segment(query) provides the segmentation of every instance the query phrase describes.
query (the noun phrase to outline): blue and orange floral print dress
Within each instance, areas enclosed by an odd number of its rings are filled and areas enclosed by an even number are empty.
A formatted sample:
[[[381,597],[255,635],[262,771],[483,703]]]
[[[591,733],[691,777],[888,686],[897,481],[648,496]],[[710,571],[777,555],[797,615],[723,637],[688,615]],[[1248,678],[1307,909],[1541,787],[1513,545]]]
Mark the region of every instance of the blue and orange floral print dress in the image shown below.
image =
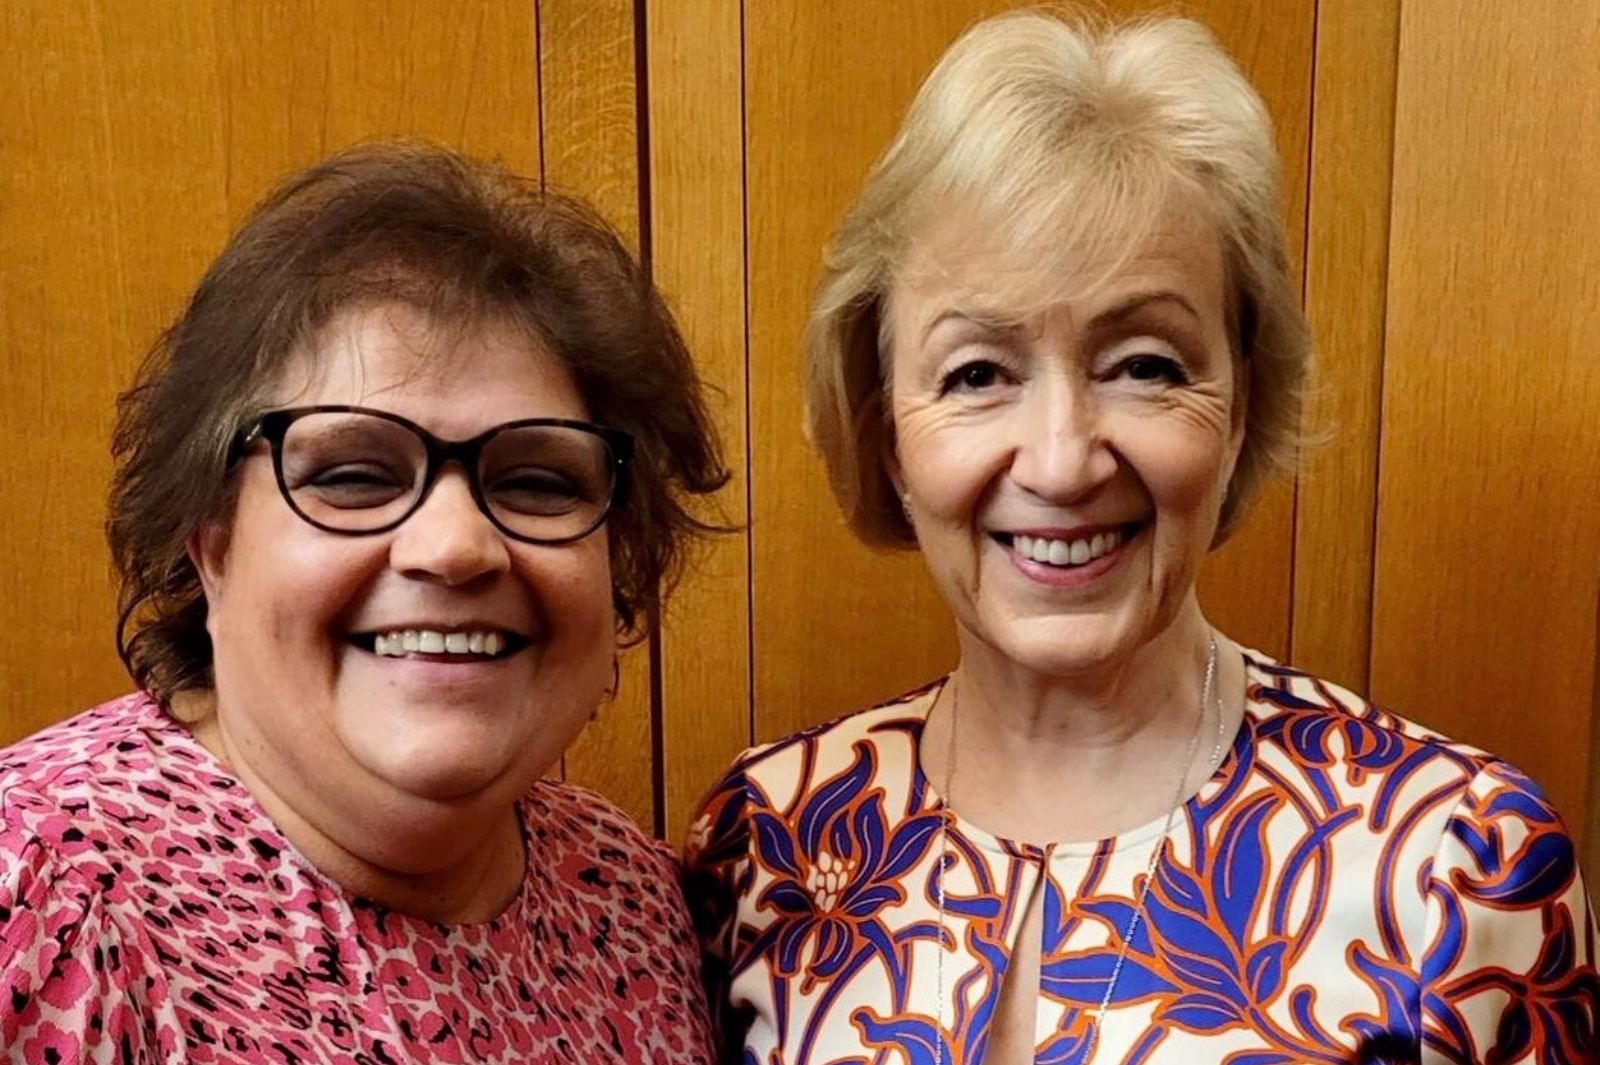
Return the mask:
[[[1340,688],[1249,655],[1246,718],[1218,772],[1183,809],[1162,852],[1097,1041],[1089,1035],[1164,820],[1109,840],[1042,848],[997,838],[953,816],[940,848],[941,801],[920,772],[916,750],[937,686],[744,754],[714,789],[690,834],[688,891],[716,978],[731,1059],[757,1065],[828,1065],[980,1063],[1025,904],[1044,877],[1044,936],[1036,1062],[1240,1065],[1521,1062],[1560,1065],[1600,1062],[1594,928],[1571,837],[1535,785],[1511,766],[1374,708]],[[946,908],[942,941],[935,886],[944,865]]]

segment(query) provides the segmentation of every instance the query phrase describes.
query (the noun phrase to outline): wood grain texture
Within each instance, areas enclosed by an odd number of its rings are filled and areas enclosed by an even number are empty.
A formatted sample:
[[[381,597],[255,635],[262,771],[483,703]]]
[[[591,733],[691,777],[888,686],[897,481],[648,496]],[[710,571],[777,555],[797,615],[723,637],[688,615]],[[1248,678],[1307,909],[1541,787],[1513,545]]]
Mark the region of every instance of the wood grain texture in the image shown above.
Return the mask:
[[[1372,664],[1372,692],[1402,712],[1510,759],[1538,779],[1576,826],[1582,824],[1591,766],[1597,594],[1600,590],[1600,364],[1593,339],[1600,331],[1600,110],[1600,6],[1535,0],[1512,7],[1437,0],[1403,5],[1397,97]]]
[[[538,5],[541,125],[546,184],[583,195],[616,227],[636,253],[642,252],[641,235],[634,11],[630,0],[541,0]],[[566,753],[566,778],[600,791],[626,811],[649,832],[656,823],[657,800],[654,773],[655,729],[651,647],[642,644],[622,654],[620,690]]]
[[[1315,108],[1310,184],[1306,309],[1318,347],[1317,376],[1304,423],[1312,442],[1298,482],[1292,662],[1360,692],[1368,688],[1380,405],[1400,0],[1363,0],[1359,3],[1321,4],[1318,15]]]
[[[1205,23],[1229,52],[1264,99],[1273,118],[1282,173],[1286,241],[1298,269],[1303,267],[1307,173],[1312,101],[1312,59],[1316,4],[1302,0],[1292,3],[1233,3],[1222,1],[1184,5],[1184,11]],[[1200,599],[1211,622],[1240,642],[1282,660],[1289,655],[1293,604],[1292,570],[1296,487],[1290,480],[1266,486],[1236,533],[1207,560],[1199,580]]]
[[[702,513],[720,523],[747,524],[746,462],[745,236],[743,198],[741,5],[735,0],[709,0],[701,4],[647,5],[647,79],[653,275],[673,303],[704,381],[712,387],[713,412],[734,480]],[[742,528],[709,544],[671,602],[660,640],[664,826],[667,840],[681,841],[693,812],[714,778],[752,738],[750,724],[749,533]]]
[[[746,9],[746,109],[748,165],[752,580],[757,737],[765,739],[884,698],[955,663],[950,616],[914,557],[873,554],[854,542],[832,504],[821,468],[802,438],[800,393],[801,335],[821,249],[931,64],[968,24],[1007,5],[960,0],[863,4],[801,0],[769,0]],[[1287,3],[1227,3],[1218,0],[1186,8],[1211,26],[1259,87],[1278,123],[1292,248],[1300,248],[1303,232],[1313,6],[1310,0]],[[1237,637],[1279,656],[1288,648],[1292,511],[1288,489],[1280,488],[1263,500],[1234,541],[1209,562],[1201,589],[1211,614]]]
[[[483,0],[455,5],[446,19],[429,0],[230,4],[182,0],[153,6],[69,0],[17,0],[0,6],[0,92],[9,102],[0,111],[0,306],[0,360],[8,383],[0,403],[0,444],[7,456],[0,492],[0,535],[8,549],[0,575],[0,617],[13,632],[30,634],[0,649],[0,739],[11,740],[129,686],[113,654],[114,595],[101,530],[109,465],[107,450],[114,399],[145,349],[175,313],[235,222],[278,177],[357,139],[402,134],[428,136],[538,172],[532,14],[523,0]]]

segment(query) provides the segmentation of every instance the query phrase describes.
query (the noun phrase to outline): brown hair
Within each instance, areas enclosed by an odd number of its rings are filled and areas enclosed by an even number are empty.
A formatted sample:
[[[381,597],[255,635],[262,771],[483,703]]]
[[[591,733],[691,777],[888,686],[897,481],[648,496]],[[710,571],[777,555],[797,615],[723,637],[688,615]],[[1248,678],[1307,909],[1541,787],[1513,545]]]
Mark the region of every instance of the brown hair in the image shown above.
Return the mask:
[[[637,445],[621,504],[609,515],[613,596],[623,637],[640,640],[653,628],[693,538],[720,528],[690,513],[685,495],[711,493],[728,480],[699,381],[679,331],[663,299],[613,230],[582,201],[434,145],[390,141],[349,149],[285,180],[247,218],[203,277],[180,318],[156,343],[120,403],[112,450],[116,466],[106,529],[120,580],[119,652],[133,679],[165,704],[176,691],[211,686],[212,647],[206,628],[207,606],[186,543],[206,522],[227,519],[233,503],[232,454],[240,435],[264,409],[268,393],[296,353],[313,351],[315,334],[341,309],[375,302],[404,301],[445,329],[501,319],[518,325],[566,364],[595,421],[632,433]]]
[[[910,547],[917,543],[882,459],[893,452],[894,428],[885,399],[891,346],[885,304],[919,227],[934,213],[957,204],[1014,248],[1054,253],[1059,261],[1031,279],[1046,289],[1076,261],[1097,261],[1097,254],[1138,248],[1153,222],[1180,208],[1215,222],[1228,272],[1228,312],[1242,386],[1236,411],[1246,420],[1241,453],[1222,506],[1217,543],[1234,528],[1263,481],[1291,464],[1300,442],[1299,419],[1312,351],[1285,245],[1277,159],[1269,116],[1258,95],[1204,26],[1190,20],[1161,16],[1112,24],[1032,10],[1001,15],[975,25],[945,53],[918,92],[893,143],[878,160],[828,249],[808,325],[807,429],[826,464],[834,493],[856,535],[876,546]]]

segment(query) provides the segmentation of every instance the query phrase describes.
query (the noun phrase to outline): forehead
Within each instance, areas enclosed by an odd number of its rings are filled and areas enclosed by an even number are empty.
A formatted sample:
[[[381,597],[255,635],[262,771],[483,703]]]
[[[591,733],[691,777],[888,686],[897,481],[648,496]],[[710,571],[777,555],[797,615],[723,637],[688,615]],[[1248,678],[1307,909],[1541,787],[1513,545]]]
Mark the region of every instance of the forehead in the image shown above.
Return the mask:
[[[572,375],[563,362],[526,329],[501,317],[475,322],[437,322],[425,312],[400,302],[349,307],[338,312],[290,357],[272,395],[272,406],[350,404],[400,413],[438,432],[473,432],[493,424],[529,417],[588,418]]]
[[[1182,296],[1207,317],[1225,318],[1226,274],[1221,238],[1216,227],[1203,212],[1181,210],[1174,205],[1149,221],[1106,222],[1099,231],[1089,224],[1077,226],[1078,233],[1054,239],[1049,231],[1018,233],[960,208],[939,213],[913,232],[891,287],[891,312],[894,317],[934,315],[953,310],[1000,322],[1020,322],[1061,306],[1088,314],[1137,293],[1172,292]]]

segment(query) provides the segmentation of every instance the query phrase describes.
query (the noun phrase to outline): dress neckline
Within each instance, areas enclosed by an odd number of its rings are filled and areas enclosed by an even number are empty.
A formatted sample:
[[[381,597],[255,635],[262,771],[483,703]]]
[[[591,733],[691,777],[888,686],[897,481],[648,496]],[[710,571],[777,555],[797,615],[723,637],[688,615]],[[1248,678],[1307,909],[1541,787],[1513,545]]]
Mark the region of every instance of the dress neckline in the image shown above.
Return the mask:
[[[523,874],[516,894],[498,914],[485,920],[468,922],[441,922],[393,908],[350,889],[323,872],[281,830],[257,798],[225,762],[195,736],[186,724],[170,715],[147,693],[141,693],[146,701],[143,720],[136,722],[153,746],[181,756],[206,777],[194,780],[195,786],[223,791],[235,814],[251,821],[250,829],[284,857],[288,864],[318,890],[341,899],[358,918],[382,924],[398,920],[415,926],[435,928],[443,934],[478,931],[489,934],[526,922],[523,914],[531,902],[527,875],[536,844],[529,829],[526,804],[532,792],[516,800],[515,813],[524,851]]]
[[[1067,860],[1109,856],[1131,848],[1146,847],[1167,829],[1168,815],[1165,811],[1155,818],[1112,836],[1091,840],[1066,840],[1040,844],[1001,837],[971,822],[950,807],[924,771],[921,754],[921,741],[928,715],[951,678],[948,674],[919,693],[911,707],[915,716],[910,738],[914,790],[924,796],[925,808],[948,810],[952,830],[988,853],[1037,859]],[[1268,680],[1260,668],[1265,657],[1252,649],[1239,649],[1245,671],[1244,712],[1231,737],[1225,739],[1223,757],[1211,775],[1181,804],[1181,811],[1192,814],[1196,807],[1210,801],[1234,774],[1240,755],[1240,744],[1247,742],[1260,711],[1253,691]]]

